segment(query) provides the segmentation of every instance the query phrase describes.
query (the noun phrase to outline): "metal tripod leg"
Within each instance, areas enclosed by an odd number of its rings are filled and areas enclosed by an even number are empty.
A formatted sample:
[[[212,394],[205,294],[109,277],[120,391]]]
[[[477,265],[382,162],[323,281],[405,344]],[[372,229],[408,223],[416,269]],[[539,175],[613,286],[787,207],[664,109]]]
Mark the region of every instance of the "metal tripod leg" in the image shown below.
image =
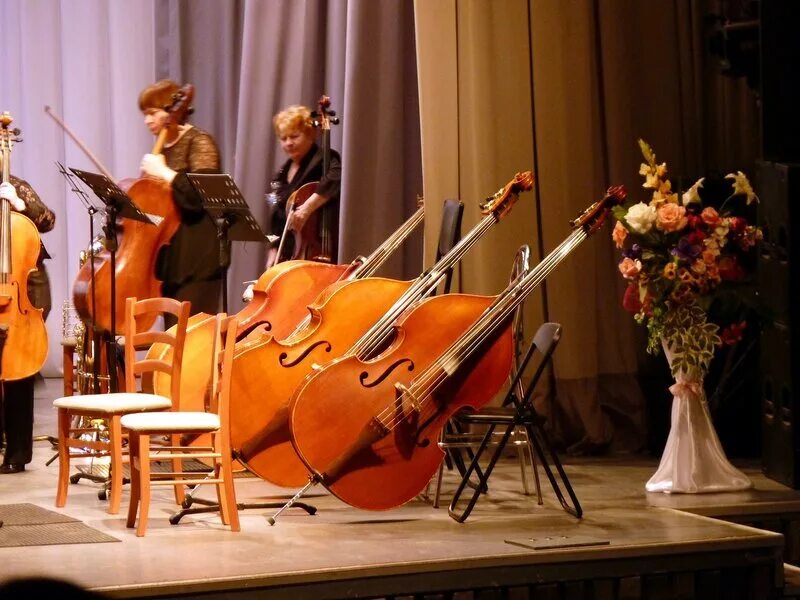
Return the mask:
[[[220,511],[219,502],[194,497],[194,493],[201,488],[202,480],[199,480],[192,490],[187,493],[182,505],[182,509],[170,516],[169,522],[174,525],[178,524],[184,516],[192,514],[208,513]],[[266,502],[264,503],[237,503],[237,509],[240,511],[250,509],[281,509],[275,516],[281,512],[285,508],[290,507],[282,502]],[[312,505],[301,502],[290,502],[290,506],[299,508],[306,511],[310,516],[316,514],[317,508]],[[274,524],[274,517],[269,517],[270,524]],[[192,504],[199,504],[204,505],[201,507],[193,507]],[[207,479],[213,475],[213,471],[206,476]]]

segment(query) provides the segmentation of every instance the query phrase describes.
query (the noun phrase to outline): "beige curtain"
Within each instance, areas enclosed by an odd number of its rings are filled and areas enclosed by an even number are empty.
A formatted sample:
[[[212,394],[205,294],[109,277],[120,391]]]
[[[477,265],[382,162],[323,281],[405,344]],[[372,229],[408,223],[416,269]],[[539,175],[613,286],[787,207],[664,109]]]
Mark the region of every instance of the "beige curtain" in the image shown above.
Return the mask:
[[[479,220],[476,200],[506,182],[516,171],[535,168],[537,193],[523,195],[514,210],[462,263],[461,292],[496,294],[504,287],[511,259],[520,244],[529,243],[538,259],[569,235],[568,221],[602,194],[609,184],[625,184],[632,198],[645,198],[637,172],[640,161],[636,139],[645,137],[674,174],[698,176],[708,164],[722,167],[745,154],[754,129],[751,116],[737,131],[745,151],[737,151],[721,125],[753,114],[752,98],[742,91],[742,85],[712,74],[703,50],[701,14],[715,8],[714,2],[611,0],[441,0],[415,2],[426,211],[435,215],[444,196],[457,196],[466,202],[464,231]],[[526,304],[527,336],[545,319],[562,323],[565,331],[554,361],[555,395],[551,402],[539,402],[553,428],[574,452],[639,449],[645,438],[645,401],[635,378],[643,347],[642,333],[621,307],[623,284],[615,268],[619,257],[610,239],[608,225],[566,259]],[[426,225],[426,256],[430,265],[438,231],[433,218]]]

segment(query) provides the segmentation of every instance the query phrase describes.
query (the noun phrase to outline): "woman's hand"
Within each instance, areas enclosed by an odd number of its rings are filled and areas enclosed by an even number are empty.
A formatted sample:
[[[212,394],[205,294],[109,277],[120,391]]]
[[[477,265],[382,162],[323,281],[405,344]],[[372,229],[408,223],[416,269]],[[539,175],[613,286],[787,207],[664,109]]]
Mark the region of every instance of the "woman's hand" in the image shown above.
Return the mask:
[[[18,212],[22,212],[25,210],[26,206],[25,202],[19,197],[14,186],[10,183],[2,183],[0,186],[0,197],[9,201],[13,209]]]
[[[327,202],[326,198],[314,192],[307,200],[290,212],[288,219],[288,228],[293,231],[300,232],[305,224],[314,212]]]
[[[163,155],[159,154],[145,154],[142,159],[140,167],[142,172],[148,176],[166,181],[167,183],[171,183],[178,173],[167,166]]]
[[[308,202],[307,202],[297,207],[290,213],[288,221],[288,228],[293,231],[300,232],[313,212],[314,211],[307,206]]]

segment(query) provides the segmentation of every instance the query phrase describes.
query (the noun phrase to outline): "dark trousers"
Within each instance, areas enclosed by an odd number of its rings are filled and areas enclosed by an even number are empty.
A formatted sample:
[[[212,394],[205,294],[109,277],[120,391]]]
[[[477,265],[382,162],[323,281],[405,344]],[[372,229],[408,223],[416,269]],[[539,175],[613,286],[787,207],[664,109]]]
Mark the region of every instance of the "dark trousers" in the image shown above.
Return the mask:
[[[164,296],[183,301],[187,300],[191,302],[190,315],[202,312],[212,315],[216,315],[220,311],[222,284],[221,278],[207,281],[188,282],[179,286],[165,282],[163,286],[163,292]],[[165,316],[166,328],[173,326],[178,320],[169,316]]]
[[[32,459],[34,388],[35,376],[3,383],[2,414],[1,424],[6,444],[3,463],[22,464],[30,463]]]

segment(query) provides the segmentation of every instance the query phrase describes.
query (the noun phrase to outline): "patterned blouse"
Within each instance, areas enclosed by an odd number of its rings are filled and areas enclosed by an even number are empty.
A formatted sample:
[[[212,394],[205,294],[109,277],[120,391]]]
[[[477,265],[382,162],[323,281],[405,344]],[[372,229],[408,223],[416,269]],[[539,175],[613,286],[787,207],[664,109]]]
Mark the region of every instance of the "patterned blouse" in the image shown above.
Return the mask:
[[[169,296],[178,288],[191,282],[221,280],[218,245],[216,240],[217,232],[215,224],[202,208],[202,200],[185,173],[221,173],[220,156],[216,143],[210,134],[192,125],[173,145],[163,148],[166,165],[179,173],[172,182],[173,199],[180,209],[182,223],[163,256],[158,267],[159,276],[165,283]],[[218,312],[209,307],[205,308],[194,301],[192,311]]]
[[[15,188],[19,197],[25,202],[26,206],[22,214],[29,218],[35,225],[40,233],[51,231],[55,224],[55,213],[44,204],[29,183],[12,175],[9,180]],[[28,275],[27,294],[33,305],[44,310],[44,318],[50,312],[51,304],[49,279],[43,261],[50,257],[42,243],[37,262],[37,269]]]
[[[55,223],[55,214],[41,200],[29,183],[12,175],[9,180],[15,188],[19,197],[25,202],[26,208],[22,213],[32,221],[36,226],[39,232],[47,232],[53,230]]]

